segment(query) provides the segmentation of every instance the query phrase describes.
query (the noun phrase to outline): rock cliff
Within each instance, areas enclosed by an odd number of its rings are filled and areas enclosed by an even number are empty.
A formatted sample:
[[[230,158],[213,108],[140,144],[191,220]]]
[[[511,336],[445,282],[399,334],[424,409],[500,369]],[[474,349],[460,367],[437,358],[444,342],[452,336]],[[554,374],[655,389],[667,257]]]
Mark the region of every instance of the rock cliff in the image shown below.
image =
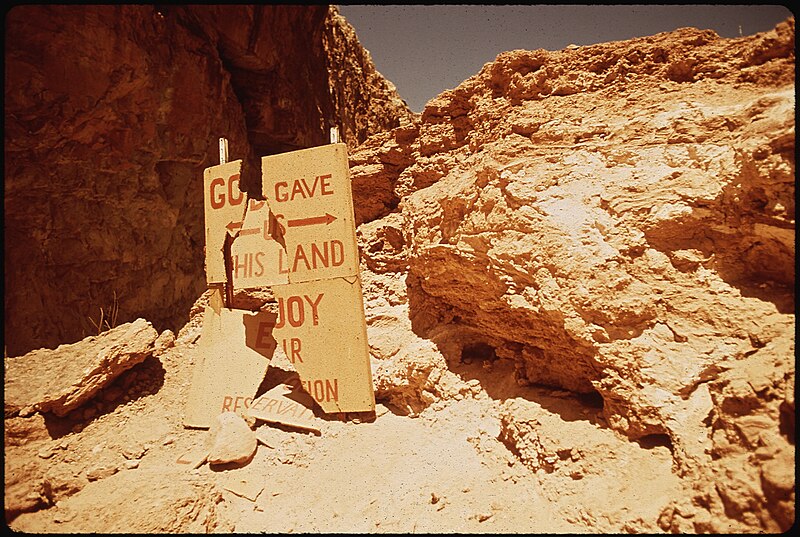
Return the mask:
[[[95,333],[101,320],[122,323],[144,316],[159,328],[180,328],[193,301],[204,288],[202,169],[218,162],[218,137],[229,138],[231,159],[248,158],[327,143],[329,128],[337,125],[350,146],[413,116],[362,50],[349,24],[331,6],[63,6],[31,5],[14,7],[6,16],[5,81],[5,352],[15,356],[37,347],[54,347]]]
[[[793,488],[795,212],[794,19],[789,19],[767,34],[724,40],[711,31],[688,29],[625,41],[553,51],[513,51],[501,54],[476,75],[427,103],[420,119],[369,139],[350,157],[355,186],[356,206],[366,224],[360,227],[367,268],[376,274],[377,293],[389,297],[392,279],[406,279],[393,304],[375,306],[374,323],[391,327],[408,314],[413,332],[407,347],[417,349],[417,337],[434,343],[447,365],[431,365],[430,353],[418,352],[393,365],[405,346],[386,354],[379,339],[369,339],[377,347],[375,370],[406,372],[406,381],[385,394],[418,411],[435,399],[439,375],[467,359],[510,360],[517,383],[562,388],[600,402],[608,427],[634,440],[668,446],[688,493],[659,516],[660,529],[681,531],[784,530],[794,518],[789,492]],[[504,436],[519,453],[532,438],[520,433],[511,411]],[[394,316],[389,308],[408,308]],[[525,463],[540,468],[536,457]]]

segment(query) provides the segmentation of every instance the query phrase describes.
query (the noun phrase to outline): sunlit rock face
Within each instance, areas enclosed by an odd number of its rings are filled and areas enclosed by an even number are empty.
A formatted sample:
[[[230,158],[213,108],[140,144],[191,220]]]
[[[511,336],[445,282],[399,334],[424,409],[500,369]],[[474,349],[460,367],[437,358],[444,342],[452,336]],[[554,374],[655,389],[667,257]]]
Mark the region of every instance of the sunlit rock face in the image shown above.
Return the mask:
[[[794,422],[795,92],[794,18],[766,33],[724,40],[713,32],[687,29],[630,40],[555,51],[513,51],[502,54],[471,78],[427,103],[419,120],[371,138],[351,156],[354,184],[371,185],[361,204],[357,188],[355,204],[379,219],[361,228],[369,271],[405,275],[405,301],[415,335],[432,340],[450,364],[481,344],[494,357],[513,360],[516,382],[561,388],[601,400],[608,426],[634,440],[669,444],[677,474],[687,481],[687,501],[677,502],[659,516],[659,527],[672,531],[786,530],[793,519],[792,494],[780,475],[793,475]],[[527,442],[509,433],[510,442]]]
[[[337,126],[350,147],[413,116],[393,88],[376,70],[351,28],[334,9],[321,6],[59,6],[31,5],[14,7],[6,16],[5,83],[5,341],[7,355],[18,355],[39,347],[54,347],[98,332],[98,325],[121,323],[144,316],[159,328],[177,329],[187,320],[189,307],[206,286],[203,271],[203,169],[218,163],[218,138],[228,138],[231,159],[248,158],[328,143],[330,127]],[[249,169],[242,183],[252,191],[258,174]]]

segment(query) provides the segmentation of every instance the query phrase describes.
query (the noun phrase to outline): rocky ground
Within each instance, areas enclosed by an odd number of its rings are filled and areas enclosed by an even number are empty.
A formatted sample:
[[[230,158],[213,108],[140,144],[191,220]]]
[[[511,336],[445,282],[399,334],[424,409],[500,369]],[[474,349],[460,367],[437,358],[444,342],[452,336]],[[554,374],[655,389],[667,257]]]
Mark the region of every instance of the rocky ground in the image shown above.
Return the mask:
[[[185,532],[190,531],[289,532],[573,532],[613,530],[625,521],[640,529],[650,527],[677,488],[668,447],[633,443],[607,428],[598,404],[562,390],[519,386],[513,379],[513,364],[506,360],[454,364],[450,374],[454,396],[434,402],[418,414],[387,402],[378,404],[375,419],[358,423],[322,418],[320,434],[261,422],[253,425],[260,439],[256,453],[243,463],[193,466],[189,461],[209,443],[209,431],[183,428],[181,417],[197,353],[198,325],[182,334],[172,346],[159,350],[97,391],[90,402],[60,418],[39,413],[6,420],[6,513],[12,529],[24,532]],[[540,438],[536,445],[544,466],[536,475],[515,452],[513,437],[526,427]],[[70,349],[75,355],[90,349],[86,341]],[[367,314],[381,315],[381,307],[373,302]]]
[[[378,406],[374,417],[319,416],[319,434],[237,418],[247,452],[226,463],[207,463],[219,431],[184,428],[182,418],[198,351],[205,293],[176,337],[137,320],[76,344],[5,359],[5,509],[11,529],[28,532],[587,532],[776,532],[788,530],[795,517],[794,283],[794,18],[767,33],[723,40],[712,32],[688,29],[627,41],[553,51],[510,51],[463,83],[431,101],[421,115],[368,139],[350,154],[373,382]],[[259,393],[286,380],[285,358],[278,348]]]

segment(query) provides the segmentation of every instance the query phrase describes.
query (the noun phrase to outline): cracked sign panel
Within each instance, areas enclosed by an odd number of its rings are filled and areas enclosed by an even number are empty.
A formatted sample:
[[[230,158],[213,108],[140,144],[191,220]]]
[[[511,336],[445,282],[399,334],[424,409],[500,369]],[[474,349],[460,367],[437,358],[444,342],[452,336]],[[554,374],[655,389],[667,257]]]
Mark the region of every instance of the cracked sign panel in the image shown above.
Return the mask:
[[[326,413],[374,411],[374,399],[359,269],[359,263],[346,144],[336,143],[262,158],[262,190],[265,201],[250,200],[247,204],[240,200],[237,182],[240,160],[206,169],[207,280],[209,284],[228,281],[236,289],[271,286],[277,303],[277,314],[259,319],[254,342],[275,340],[300,375],[302,387]],[[228,268],[230,279],[226,279],[224,256],[227,250],[230,256]]]
[[[208,284],[226,283],[226,271],[224,259],[224,252],[226,240],[230,240],[229,236],[233,236],[235,223],[241,221],[245,211],[247,195],[239,190],[239,183],[242,160],[236,160],[231,162],[208,168],[204,172],[205,241],[205,263],[206,275]]]

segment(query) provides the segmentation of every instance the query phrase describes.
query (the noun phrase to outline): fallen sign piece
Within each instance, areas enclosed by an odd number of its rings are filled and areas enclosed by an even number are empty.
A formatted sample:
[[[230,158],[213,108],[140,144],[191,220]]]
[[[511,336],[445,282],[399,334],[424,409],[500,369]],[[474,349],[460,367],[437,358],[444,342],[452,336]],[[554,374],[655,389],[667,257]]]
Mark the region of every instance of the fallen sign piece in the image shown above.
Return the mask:
[[[355,412],[369,412],[374,410],[374,396],[360,277],[356,276],[349,278],[333,278],[324,280],[272,286],[278,305],[272,334],[299,375],[301,386],[326,413]]]
[[[259,341],[263,344],[256,348],[247,345],[248,327],[253,314],[243,310],[231,310],[221,306],[221,298],[217,294],[206,309],[202,333],[198,345],[201,361],[196,365],[184,416],[184,426],[206,428],[211,426],[218,415],[226,411],[236,412],[246,407],[255,395],[264,376],[277,343],[268,332],[260,335]],[[268,313],[261,313],[258,318],[270,318]]]
[[[318,421],[313,412],[313,399],[306,392],[299,388],[299,382],[295,380],[295,384],[280,384],[254,400],[244,412],[245,415],[264,421],[274,423],[279,423],[320,433]]]

